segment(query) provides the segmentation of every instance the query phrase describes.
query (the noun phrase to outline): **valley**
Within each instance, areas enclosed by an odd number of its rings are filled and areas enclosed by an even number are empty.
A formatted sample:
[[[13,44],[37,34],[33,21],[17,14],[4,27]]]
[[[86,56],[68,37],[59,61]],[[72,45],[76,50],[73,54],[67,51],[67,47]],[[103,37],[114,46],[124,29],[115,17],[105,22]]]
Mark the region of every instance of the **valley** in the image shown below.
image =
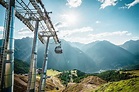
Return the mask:
[[[103,92],[114,92],[112,91],[119,92],[124,92],[128,90],[130,91],[128,92],[138,92],[139,74],[139,65],[138,52],[135,50],[129,49],[135,47],[133,48],[139,49],[138,45],[138,41],[133,41],[137,44],[132,45],[132,47],[131,48],[130,42],[131,41],[127,42],[129,44],[117,46],[107,41],[98,41],[93,43],[87,44],[80,44],[79,48],[76,47],[78,47],[78,43],[74,44],[75,43],[70,43],[64,40],[62,40],[62,42],[63,54],[55,54],[53,50],[54,50],[55,46],[54,44],[50,44],[49,49],[48,63],[48,67],[47,76],[50,76],[47,79],[46,91],[49,92]],[[22,39],[17,39],[15,42],[15,64],[14,69],[15,67],[14,84],[14,92],[25,92],[27,85],[29,66],[30,58],[31,52],[30,54],[32,38],[24,38]],[[38,59],[37,57],[38,63],[37,61],[38,68],[40,68],[42,64],[43,60],[43,52],[44,46],[40,44],[38,46]],[[38,90],[39,84],[40,75],[37,75],[36,87],[36,91]]]
[[[80,82],[77,83],[77,82],[70,80],[68,82],[67,85],[63,84],[61,78],[57,77],[61,74],[65,72],[60,72],[51,69],[51,70],[46,71],[48,72],[48,76],[52,76],[51,77],[47,79],[46,83],[46,92],[114,92],[112,91],[119,92],[138,92],[139,84],[139,70],[124,71],[122,72],[126,73],[131,73],[131,75],[135,75],[137,76],[132,78],[126,79],[122,79],[118,81],[107,81],[102,79],[98,77],[93,75],[89,75],[84,73],[84,74],[85,75],[80,74],[84,72],[79,71],[75,74],[80,77],[83,76],[81,77],[85,77],[80,79]],[[20,91],[18,90],[23,90],[19,92],[21,92],[25,92],[27,84],[27,79],[28,77],[23,75],[15,74],[15,77],[14,92],[18,92]],[[39,76],[37,77],[36,86],[36,91],[38,90],[39,80]],[[71,71],[75,71],[77,70],[73,70]],[[70,74],[67,75],[70,76]],[[51,75],[54,74],[56,75]],[[123,71],[119,71],[121,72]],[[112,76],[111,74],[110,76]],[[66,79],[68,80],[68,78]],[[74,80],[74,77],[73,78]]]

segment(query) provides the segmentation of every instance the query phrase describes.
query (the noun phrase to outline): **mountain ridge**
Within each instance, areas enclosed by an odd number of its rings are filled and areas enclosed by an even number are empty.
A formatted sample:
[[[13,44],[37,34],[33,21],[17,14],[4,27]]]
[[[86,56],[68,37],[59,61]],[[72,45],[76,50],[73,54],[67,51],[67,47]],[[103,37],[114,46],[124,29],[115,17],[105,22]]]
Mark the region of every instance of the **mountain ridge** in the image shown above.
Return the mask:
[[[53,69],[65,71],[64,70],[78,69],[84,72],[98,72],[99,70],[118,69],[123,67],[132,65],[137,64],[139,63],[139,58],[129,51],[120,46],[115,45],[107,41],[98,41],[87,44],[74,43],[73,46],[71,42],[68,42],[64,40],[61,40],[62,43],[61,43],[63,50],[63,54],[55,54],[54,50],[56,46],[53,42],[54,41],[50,40],[49,48],[48,61],[48,67],[49,69],[53,68]],[[33,40],[34,39],[26,37],[28,38],[19,39],[15,39],[15,58],[19,59],[20,60],[25,61],[29,63],[30,61],[30,59],[31,53]],[[39,40],[38,42],[38,49],[37,66],[40,67],[42,66],[42,63],[44,59],[44,51],[45,47]],[[80,48],[76,48],[79,46],[77,45],[81,45]],[[1,44],[1,39],[0,42]]]
[[[130,64],[134,64],[135,63],[134,60],[134,55],[126,50],[109,42],[107,41],[98,41],[96,42],[91,44],[90,42],[89,46],[87,45],[85,46],[88,46],[88,50],[87,48],[86,51],[84,51],[87,55],[91,57],[101,69],[110,69],[108,68],[112,69],[121,68],[119,67],[125,66]]]

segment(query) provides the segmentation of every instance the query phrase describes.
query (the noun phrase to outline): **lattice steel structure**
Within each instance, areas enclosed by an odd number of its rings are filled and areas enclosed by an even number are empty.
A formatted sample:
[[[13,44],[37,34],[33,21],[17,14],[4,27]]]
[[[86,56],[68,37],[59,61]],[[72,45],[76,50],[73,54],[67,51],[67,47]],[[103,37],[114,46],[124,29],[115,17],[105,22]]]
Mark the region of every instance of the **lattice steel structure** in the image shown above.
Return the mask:
[[[6,14],[7,18],[5,18],[6,22],[6,27],[4,31],[3,47],[0,49],[2,50],[1,57],[2,57],[0,63],[1,85],[0,91],[5,92],[13,92],[14,71],[13,67],[14,63],[13,64],[14,58],[14,35],[13,37],[14,29],[14,16],[15,16],[27,26],[34,34],[33,44],[31,58],[29,75],[28,80],[27,92],[35,92],[36,73],[36,71],[37,65],[36,67],[37,59],[37,41],[38,37],[39,39],[42,43],[46,45],[46,48],[44,57],[44,64],[43,66],[44,72],[42,72],[42,75],[40,83],[39,92],[44,91],[45,84],[46,78],[47,63],[45,63],[48,59],[47,59],[48,57],[47,52],[49,40],[50,37],[54,37],[53,38],[56,44],[60,43],[59,39],[58,38],[54,27],[51,21],[49,16],[49,12],[47,12],[41,0],[30,0],[26,2],[25,2],[22,0],[0,0],[0,4],[4,7],[5,7],[7,12]],[[46,34],[45,35],[40,33],[38,35],[38,30],[44,30],[42,31]],[[47,41],[46,41],[43,39],[47,37]],[[8,70],[10,72],[7,72],[7,68]],[[6,66],[10,66],[10,68],[8,67]],[[7,63],[8,61],[8,65]],[[9,77],[6,77],[7,76]],[[44,76],[46,77],[43,77]]]

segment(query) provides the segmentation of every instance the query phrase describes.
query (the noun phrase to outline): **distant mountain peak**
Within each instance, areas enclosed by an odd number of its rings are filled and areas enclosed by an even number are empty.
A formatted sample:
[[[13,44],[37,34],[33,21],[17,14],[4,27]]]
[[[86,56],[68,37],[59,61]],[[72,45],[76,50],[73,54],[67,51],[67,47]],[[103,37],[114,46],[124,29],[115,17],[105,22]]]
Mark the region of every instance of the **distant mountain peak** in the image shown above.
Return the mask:
[[[139,40],[131,40],[126,42],[122,45],[121,46],[121,47],[130,52],[136,56],[139,56]]]

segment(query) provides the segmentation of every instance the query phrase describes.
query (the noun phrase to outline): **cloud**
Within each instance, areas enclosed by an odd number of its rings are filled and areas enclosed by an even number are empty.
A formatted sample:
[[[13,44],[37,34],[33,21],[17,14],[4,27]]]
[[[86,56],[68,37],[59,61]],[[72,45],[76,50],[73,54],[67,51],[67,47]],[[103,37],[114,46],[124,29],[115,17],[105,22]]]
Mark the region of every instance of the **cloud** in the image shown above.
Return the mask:
[[[82,28],[70,30],[63,30],[59,31],[59,33],[58,34],[60,38],[67,37],[71,37],[80,36],[85,34],[89,34],[93,32],[93,28],[89,27],[82,27]]]
[[[15,37],[13,38],[17,39],[21,39],[27,37],[33,37],[33,32],[31,31],[27,28],[21,28],[20,30],[16,31],[15,31],[14,35]],[[4,29],[4,27],[2,26],[0,26],[0,30],[1,34],[0,32],[0,38],[4,37],[3,36],[2,32]]]
[[[128,9],[133,6],[139,3],[139,0],[134,0],[132,3],[126,4],[126,6]]]
[[[0,39],[4,38],[3,37],[4,26],[3,28],[3,26],[0,26]]]
[[[127,31],[117,31],[113,32],[105,32],[101,33],[93,34],[88,35],[88,38],[91,39],[87,41],[90,42],[99,40],[102,41],[102,40],[106,40],[118,45],[122,44],[126,41],[132,39],[133,36],[132,33],[131,33]]]
[[[60,28],[61,26],[64,27],[72,27],[76,25],[80,22],[81,19],[79,18],[81,18],[79,13],[74,11],[69,11],[65,12],[63,14],[59,14],[59,19],[60,17],[61,22],[57,24],[60,24]]]
[[[15,38],[17,39],[21,39],[27,37],[33,37],[33,35],[34,35],[32,31],[31,31],[27,28],[21,28],[21,29],[15,32]]]
[[[0,26],[0,31],[3,31],[4,29],[4,27],[2,26]]]
[[[127,6],[121,6],[123,7],[119,7],[118,9],[127,9]]]
[[[57,22],[55,25],[55,27],[59,28],[63,27],[63,22]]]
[[[134,35],[131,33],[127,31],[122,31],[108,32],[96,33],[98,32],[94,31],[94,29],[90,27],[84,27],[82,28],[70,30],[63,30],[59,32],[61,33],[58,33],[59,38],[64,39],[67,41],[74,42],[78,42],[86,44],[92,42],[100,40],[100,41],[105,40],[107,40],[113,43],[118,45],[124,43],[126,41],[130,40],[134,38],[135,39]]]
[[[115,32],[107,32],[96,34],[92,34],[88,35],[91,37],[91,36],[95,38],[99,38],[111,36],[120,36],[127,35],[128,36],[133,35],[127,31],[117,31]]]
[[[60,22],[62,23],[55,27],[60,28],[67,27],[68,25],[68,23],[64,22]]]
[[[67,0],[66,6],[67,4],[70,8],[74,7],[78,7],[82,4],[82,0]]]
[[[100,9],[103,9],[107,7],[108,6],[115,6],[117,4],[117,0],[97,0],[102,3]]]

